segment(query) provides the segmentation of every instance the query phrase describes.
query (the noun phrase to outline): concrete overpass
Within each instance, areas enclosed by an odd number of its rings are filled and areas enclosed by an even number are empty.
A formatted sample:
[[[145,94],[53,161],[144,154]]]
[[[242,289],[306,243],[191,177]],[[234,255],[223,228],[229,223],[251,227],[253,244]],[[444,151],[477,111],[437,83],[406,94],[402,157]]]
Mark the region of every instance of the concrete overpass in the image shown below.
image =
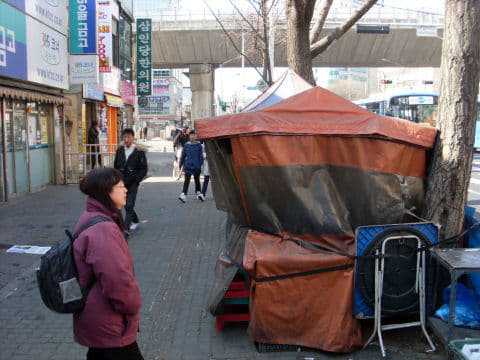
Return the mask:
[[[413,67],[439,67],[440,61],[444,21],[442,15],[413,12],[378,12],[374,11],[365,15],[358,24],[370,26],[389,26],[389,34],[375,34],[357,33],[355,26],[323,53],[313,60],[313,67],[390,67],[394,66]],[[155,68],[183,68],[193,64],[210,64],[234,67],[241,66],[241,60],[231,41],[214,18],[205,16],[201,18],[191,16],[156,14],[149,14],[153,20],[152,47],[152,61]],[[287,67],[285,42],[286,34],[285,19],[281,19],[276,27],[275,37],[276,43],[274,54],[275,66]],[[242,48],[241,34],[242,30],[238,15],[230,14],[219,14],[222,23],[229,33],[238,48]],[[346,19],[349,13],[336,13],[327,22],[322,36],[329,33]],[[254,61],[255,66],[261,66],[261,59],[250,51],[250,56]],[[245,49],[253,49],[254,45],[246,35]],[[244,66],[251,66],[247,62]]]
[[[242,49],[242,28],[238,13],[217,14],[230,37],[229,38],[216,20],[208,13],[198,16],[173,13],[150,13],[137,15],[137,17],[152,17],[152,62],[154,68],[189,68],[192,92],[192,119],[212,116],[213,92],[213,73],[215,68],[220,66],[239,67],[242,63],[242,58],[235,48]],[[390,28],[388,33],[358,33],[355,26],[323,53],[313,60],[313,67],[439,67],[440,63],[444,22],[443,15],[437,13],[400,11],[390,13],[380,9],[373,9],[357,24],[365,26],[381,26]],[[286,19],[279,19],[276,26],[275,33],[274,64],[280,67],[287,67],[286,54]],[[248,56],[256,67],[262,67],[261,52],[255,46],[248,34],[243,37],[243,44]],[[349,13],[334,11],[325,24],[322,36],[329,33],[349,17]],[[244,66],[252,66],[247,61]]]

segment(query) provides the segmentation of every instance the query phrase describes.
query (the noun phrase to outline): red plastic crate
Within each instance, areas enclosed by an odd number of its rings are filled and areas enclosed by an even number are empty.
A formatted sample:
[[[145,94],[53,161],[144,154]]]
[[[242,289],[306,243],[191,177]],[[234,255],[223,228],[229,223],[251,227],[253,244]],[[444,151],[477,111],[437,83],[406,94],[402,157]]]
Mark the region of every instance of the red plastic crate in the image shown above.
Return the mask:
[[[248,284],[243,277],[237,274],[224,296],[217,309],[216,320],[216,324],[215,324],[217,331],[222,331],[225,322],[247,322],[250,320],[249,309],[248,310],[250,292]]]

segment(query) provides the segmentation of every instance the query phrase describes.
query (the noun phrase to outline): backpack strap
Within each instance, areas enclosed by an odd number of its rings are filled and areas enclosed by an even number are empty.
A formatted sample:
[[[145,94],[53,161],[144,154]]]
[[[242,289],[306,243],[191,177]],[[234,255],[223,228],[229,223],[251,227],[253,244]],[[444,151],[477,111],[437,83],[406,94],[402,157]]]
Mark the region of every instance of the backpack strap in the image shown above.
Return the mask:
[[[111,219],[106,217],[100,216],[101,217],[97,217],[90,220],[81,227],[76,233],[72,235],[70,231],[68,229],[66,230],[65,231],[67,235],[71,239],[72,243],[80,234],[81,233],[88,228],[100,222],[109,221],[107,222],[112,222],[112,220]]]

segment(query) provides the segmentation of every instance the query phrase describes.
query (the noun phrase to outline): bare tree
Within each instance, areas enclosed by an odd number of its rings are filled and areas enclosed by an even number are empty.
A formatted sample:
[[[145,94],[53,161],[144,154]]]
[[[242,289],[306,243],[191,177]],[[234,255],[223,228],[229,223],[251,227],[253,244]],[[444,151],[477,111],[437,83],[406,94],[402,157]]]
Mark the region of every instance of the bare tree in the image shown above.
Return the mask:
[[[378,0],[366,0],[349,19],[331,32],[326,36],[320,39],[320,35],[332,4],[334,0],[323,0],[320,9],[317,19],[310,33],[310,28],[314,13],[316,0],[286,0],[287,26],[287,61],[290,68],[295,71],[312,84],[315,84],[312,68],[312,59],[319,55],[350,29]]]
[[[209,5],[207,0],[203,0],[208,9],[216,19],[234,48],[245,60],[250,66],[254,67],[266,83],[270,85],[273,81],[272,62],[270,58],[271,50],[270,48],[271,44],[270,38],[271,28],[276,25],[271,20],[276,18],[274,14],[278,4],[279,0],[247,0],[253,11],[248,13],[237,6],[234,0],[228,0],[240,17],[240,20],[235,28],[238,29],[233,31],[227,29]],[[237,44],[241,41],[239,37],[243,37],[244,42],[253,45],[245,49],[241,49]],[[260,73],[254,64],[261,63],[264,71]]]
[[[442,225],[441,234],[445,237],[449,237],[460,232],[462,227],[472,164],[474,134],[477,111],[477,99],[479,83],[480,61],[480,0],[446,0],[445,9],[445,26],[442,49],[441,72],[442,76],[440,88],[439,111],[437,126],[440,132],[434,151],[433,159],[429,171],[427,183],[427,189],[423,213],[424,217]]]

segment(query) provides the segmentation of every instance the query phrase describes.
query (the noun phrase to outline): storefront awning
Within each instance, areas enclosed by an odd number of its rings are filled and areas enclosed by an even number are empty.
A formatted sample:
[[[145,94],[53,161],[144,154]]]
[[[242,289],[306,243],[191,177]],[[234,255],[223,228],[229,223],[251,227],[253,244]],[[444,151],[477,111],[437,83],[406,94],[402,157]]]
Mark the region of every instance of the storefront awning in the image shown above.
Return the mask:
[[[124,105],[124,103],[121,97],[105,94],[105,100],[107,104],[108,105],[114,107],[123,107]]]
[[[66,98],[59,96],[51,95],[37,92],[29,91],[18,89],[3,87],[0,86],[0,97],[10,97],[10,98],[26,100],[41,102],[57,104],[66,104],[70,102],[70,100]]]

